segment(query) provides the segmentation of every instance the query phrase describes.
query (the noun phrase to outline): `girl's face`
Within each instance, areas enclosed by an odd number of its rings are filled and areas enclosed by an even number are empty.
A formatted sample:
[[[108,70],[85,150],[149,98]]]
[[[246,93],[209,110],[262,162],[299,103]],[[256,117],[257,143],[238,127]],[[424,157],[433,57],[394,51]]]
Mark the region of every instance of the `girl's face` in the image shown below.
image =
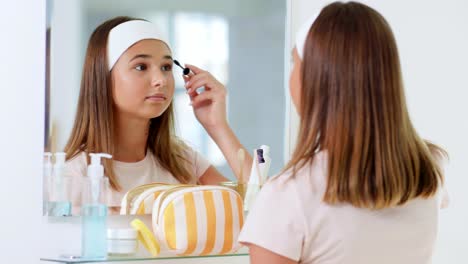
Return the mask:
[[[112,70],[111,75],[113,83],[113,99],[117,114],[144,119],[149,119],[160,116],[167,109],[171,102],[174,92],[174,79],[172,71],[173,63],[170,51],[166,44],[161,41],[153,39],[147,39],[138,42],[125,51],[115,64]]]
[[[299,115],[300,115],[300,102],[301,80],[301,60],[297,52],[296,48],[294,48],[292,52],[293,64],[292,70],[290,75],[289,84],[290,94],[294,105]]]

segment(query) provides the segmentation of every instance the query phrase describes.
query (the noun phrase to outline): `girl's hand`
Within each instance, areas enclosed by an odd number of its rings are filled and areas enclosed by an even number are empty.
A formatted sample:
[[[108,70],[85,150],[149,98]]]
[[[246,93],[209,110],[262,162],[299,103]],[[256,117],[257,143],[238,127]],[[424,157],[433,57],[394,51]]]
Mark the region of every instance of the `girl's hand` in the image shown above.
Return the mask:
[[[209,133],[224,126],[227,126],[226,109],[226,98],[227,92],[223,84],[217,80],[208,72],[192,65],[186,64],[185,66],[193,72],[188,76],[183,76],[185,81],[185,87],[190,98],[195,115],[197,119],[207,131]],[[203,91],[197,92],[197,88],[205,87]]]
[[[185,86],[190,97],[191,103],[193,107],[196,118],[203,126],[210,136],[219,147],[234,173],[239,178],[248,181],[248,178],[240,177],[240,171],[242,170],[242,175],[249,175],[252,163],[252,159],[247,150],[242,145],[228,124],[226,116],[226,98],[227,92],[223,84],[214,78],[210,73],[192,65],[184,65],[193,72],[184,77],[186,84]],[[203,176],[202,182],[212,184],[224,180],[219,177],[207,176]],[[240,169],[237,151],[242,147],[246,153],[244,163]],[[201,87],[205,87],[204,91],[197,92],[196,90]]]

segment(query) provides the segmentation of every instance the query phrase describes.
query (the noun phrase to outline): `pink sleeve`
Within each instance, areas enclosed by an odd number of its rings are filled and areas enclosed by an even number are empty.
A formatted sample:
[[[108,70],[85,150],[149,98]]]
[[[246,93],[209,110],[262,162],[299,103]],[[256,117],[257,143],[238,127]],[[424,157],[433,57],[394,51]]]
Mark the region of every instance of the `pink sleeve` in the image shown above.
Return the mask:
[[[447,208],[449,206],[450,202],[448,191],[445,183],[444,186],[442,188],[442,195],[440,204],[440,208],[443,209]]]
[[[440,192],[440,200],[439,205],[441,209],[444,209],[448,207],[450,203],[449,192],[448,194],[447,184],[447,180],[446,175],[447,175],[446,171],[447,163],[448,162],[447,158],[444,154],[437,151],[432,151],[432,153],[436,159],[437,164],[442,172],[442,176],[444,177],[444,181],[439,192]]]
[[[265,184],[258,195],[251,210],[248,212],[248,216],[239,236],[239,242],[244,244],[247,243],[254,244],[280,255],[296,261],[300,261],[305,231],[304,218],[300,211],[298,198],[291,180],[286,182],[281,179],[274,179]]]
[[[449,193],[448,194],[447,184],[447,180],[446,175],[447,175],[446,171],[447,163],[447,159],[444,158],[439,156],[437,159],[439,165],[442,172],[444,178],[444,182],[441,188],[440,208],[443,209],[447,208],[449,206],[450,202]]]
[[[193,149],[189,147],[187,147],[187,155],[192,167],[192,171],[193,171],[197,178],[200,178],[206,171],[211,165],[208,160],[207,160],[199,153]]]

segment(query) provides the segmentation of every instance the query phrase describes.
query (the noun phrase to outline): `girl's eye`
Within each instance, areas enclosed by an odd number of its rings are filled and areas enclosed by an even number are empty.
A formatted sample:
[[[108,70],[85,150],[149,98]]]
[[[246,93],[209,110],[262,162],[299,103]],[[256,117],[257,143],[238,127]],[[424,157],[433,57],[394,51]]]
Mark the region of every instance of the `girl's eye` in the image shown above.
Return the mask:
[[[164,71],[171,71],[172,69],[172,65],[168,64],[169,65],[165,65],[161,67],[161,70]]]
[[[138,71],[143,71],[147,69],[147,66],[143,64],[140,64],[138,65],[134,68]]]

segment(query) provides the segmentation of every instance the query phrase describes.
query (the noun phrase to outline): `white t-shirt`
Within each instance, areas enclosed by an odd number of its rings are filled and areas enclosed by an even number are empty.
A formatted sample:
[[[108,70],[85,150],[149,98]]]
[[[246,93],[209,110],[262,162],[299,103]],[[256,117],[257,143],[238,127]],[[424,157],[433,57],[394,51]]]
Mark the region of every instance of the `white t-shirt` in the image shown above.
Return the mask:
[[[402,206],[378,210],[359,209],[348,204],[330,205],[323,202],[322,198],[326,188],[326,156],[322,152],[317,155],[315,159],[298,171],[295,177],[286,177],[289,175],[280,175],[270,180],[259,193],[249,214],[239,237],[240,242],[251,243],[301,263],[328,264],[354,263],[361,264],[401,264],[406,263],[411,264],[430,263],[437,235],[439,209],[441,205],[440,193],[428,199],[413,199]]]
[[[144,159],[140,161],[132,163],[113,161],[113,167],[117,181],[121,187],[121,191],[111,190],[106,199],[109,207],[120,207],[122,199],[126,192],[135,187],[145,184],[154,182],[169,183],[176,184],[180,182],[168,171],[161,166],[155,156],[148,150]],[[85,180],[87,177],[87,164],[86,153],[82,152],[78,155],[66,162],[67,173],[72,177],[72,196],[73,214],[79,214],[82,201],[82,192]],[[186,158],[190,163],[191,167],[187,168],[198,178],[201,177],[209,167],[210,163],[197,152],[187,146]],[[193,184],[196,184],[196,179],[194,179]]]

